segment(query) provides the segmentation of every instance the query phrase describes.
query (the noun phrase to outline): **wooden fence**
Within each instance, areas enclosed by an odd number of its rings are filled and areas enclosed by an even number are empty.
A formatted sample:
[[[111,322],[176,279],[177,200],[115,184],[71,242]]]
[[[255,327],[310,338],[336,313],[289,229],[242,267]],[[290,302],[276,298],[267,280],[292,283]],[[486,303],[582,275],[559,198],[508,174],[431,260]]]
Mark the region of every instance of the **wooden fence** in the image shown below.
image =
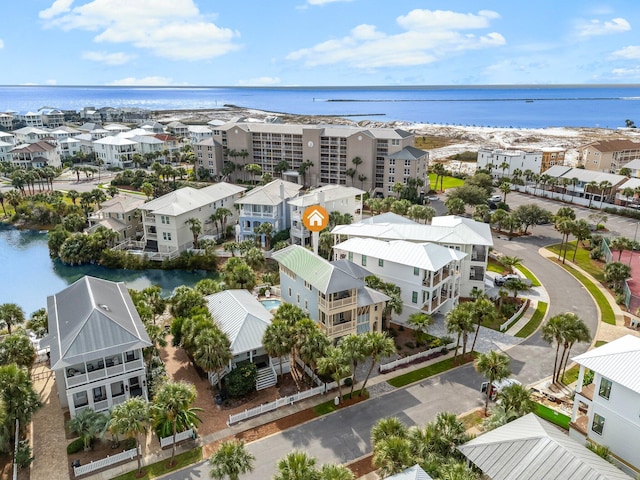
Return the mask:
[[[379,369],[379,373],[384,373],[406,365],[421,359],[432,357],[435,358],[444,349],[450,350],[456,347],[456,343],[450,343],[446,345],[437,347],[405,357],[396,360],[385,364],[380,364]]]
[[[131,460],[142,454],[141,449],[132,448],[134,449],[127,450],[115,455],[110,456],[96,461],[93,461],[88,464],[73,467],[75,477],[79,476],[122,462]]]

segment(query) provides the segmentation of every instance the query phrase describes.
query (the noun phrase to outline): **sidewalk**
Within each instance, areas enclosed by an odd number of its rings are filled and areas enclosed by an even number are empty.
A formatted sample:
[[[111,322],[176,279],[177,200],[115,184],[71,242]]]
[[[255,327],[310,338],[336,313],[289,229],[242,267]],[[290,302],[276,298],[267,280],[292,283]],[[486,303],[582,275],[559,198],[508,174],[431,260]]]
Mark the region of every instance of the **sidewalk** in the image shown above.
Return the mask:
[[[199,437],[195,442],[189,441],[177,446],[176,454],[190,450],[197,446],[204,446],[248,430],[276,421],[293,414],[332,400],[337,395],[337,391],[332,391],[327,394],[314,397],[304,400],[293,405],[281,408],[244,421],[204,437]],[[452,357],[454,353],[450,352],[447,354],[425,362],[408,366],[402,369],[381,374],[369,379],[367,383],[367,390],[371,398],[375,398],[397,389],[387,383],[388,380],[402,374],[407,373]],[[126,463],[104,471],[81,477],[88,480],[108,480],[116,476],[132,471],[136,466],[135,461]],[[144,456],[143,466],[170,458],[172,449],[168,448],[152,455]],[[356,389],[361,386],[363,382],[358,382]]]

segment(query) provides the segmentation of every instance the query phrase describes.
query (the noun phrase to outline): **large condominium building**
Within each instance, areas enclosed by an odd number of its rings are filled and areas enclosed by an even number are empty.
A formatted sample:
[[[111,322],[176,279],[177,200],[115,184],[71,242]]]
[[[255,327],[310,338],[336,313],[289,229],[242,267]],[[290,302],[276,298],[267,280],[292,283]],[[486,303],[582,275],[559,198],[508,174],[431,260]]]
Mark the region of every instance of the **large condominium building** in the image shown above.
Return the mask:
[[[585,169],[609,173],[616,173],[626,164],[635,159],[640,158],[640,142],[636,142],[624,139],[612,140],[599,141],[591,143],[579,148],[579,162]]]
[[[232,123],[214,127],[211,144],[202,145],[199,165],[211,171],[222,172],[225,165],[230,162],[238,165],[235,176],[240,176],[246,164],[255,163],[261,166],[263,173],[269,173],[299,184],[316,186],[330,184],[357,186],[364,190],[381,195],[389,195],[395,183],[406,183],[409,178],[420,179],[424,184],[424,189],[428,191],[428,152],[414,148],[414,135],[401,129],[383,128],[364,128],[340,126],[301,125],[266,123]]]

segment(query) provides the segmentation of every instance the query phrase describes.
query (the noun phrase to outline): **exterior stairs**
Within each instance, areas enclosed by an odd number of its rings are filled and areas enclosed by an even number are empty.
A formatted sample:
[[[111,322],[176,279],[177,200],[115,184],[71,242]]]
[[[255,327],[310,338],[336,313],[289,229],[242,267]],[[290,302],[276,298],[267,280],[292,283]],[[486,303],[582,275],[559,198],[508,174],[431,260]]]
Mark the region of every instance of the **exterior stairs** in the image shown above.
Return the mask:
[[[268,388],[276,385],[277,381],[277,376],[275,370],[272,366],[270,366],[258,370],[258,375],[256,381],[256,390],[260,390]]]

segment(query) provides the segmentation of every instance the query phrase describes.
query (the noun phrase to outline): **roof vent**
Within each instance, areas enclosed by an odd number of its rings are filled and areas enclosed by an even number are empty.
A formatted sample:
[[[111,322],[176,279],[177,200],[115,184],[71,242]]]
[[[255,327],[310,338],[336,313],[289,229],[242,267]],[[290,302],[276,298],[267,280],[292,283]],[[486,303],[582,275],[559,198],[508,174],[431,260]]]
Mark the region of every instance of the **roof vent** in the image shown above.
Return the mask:
[[[103,304],[99,304],[98,307],[106,311],[110,311],[110,309],[107,305]]]

